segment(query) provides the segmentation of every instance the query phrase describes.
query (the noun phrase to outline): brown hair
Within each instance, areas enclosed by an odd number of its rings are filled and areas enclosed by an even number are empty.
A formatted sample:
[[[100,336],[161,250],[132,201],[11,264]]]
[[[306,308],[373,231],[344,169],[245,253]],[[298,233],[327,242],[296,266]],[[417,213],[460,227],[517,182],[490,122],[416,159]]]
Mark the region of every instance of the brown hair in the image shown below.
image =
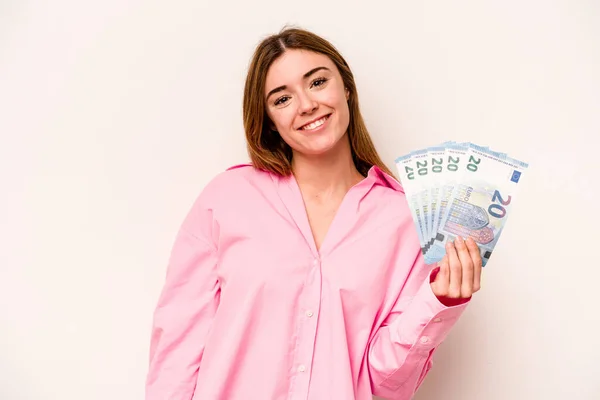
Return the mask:
[[[349,93],[349,125],[347,131],[354,163],[358,171],[365,177],[373,164],[391,176],[393,175],[380,158],[371,139],[360,111],[357,91],[353,75],[346,61],[332,44],[315,34],[300,28],[284,27],[279,33],[266,38],[257,46],[250,64],[245,84],[243,104],[243,118],[249,156],[254,167],[285,176],[291,173],[292,150],[276,131],[271,130],[271,122],[266,112],[264,93],[267,72],[272,63],[288,49],[301,49],[323,54],[329,57],[336,66]]]

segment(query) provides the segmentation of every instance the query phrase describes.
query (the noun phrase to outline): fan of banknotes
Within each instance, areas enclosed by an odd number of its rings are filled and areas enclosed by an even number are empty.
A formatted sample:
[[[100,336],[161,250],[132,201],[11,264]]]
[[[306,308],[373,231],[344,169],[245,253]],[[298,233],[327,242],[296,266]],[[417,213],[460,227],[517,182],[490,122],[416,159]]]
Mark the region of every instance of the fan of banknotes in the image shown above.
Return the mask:
[[[478,244],[484,266],[488,262],[501,234],[513,206],[518,188],[528,164],[482,146],[471,143],[446,142],[439,145],[412,152],[396,159],[395,163],[407,198],[426,264],[432,264],[441,260],[446,253],[445,246],[447,241],[452,241],[459,235],[464,239],[471,237]]]

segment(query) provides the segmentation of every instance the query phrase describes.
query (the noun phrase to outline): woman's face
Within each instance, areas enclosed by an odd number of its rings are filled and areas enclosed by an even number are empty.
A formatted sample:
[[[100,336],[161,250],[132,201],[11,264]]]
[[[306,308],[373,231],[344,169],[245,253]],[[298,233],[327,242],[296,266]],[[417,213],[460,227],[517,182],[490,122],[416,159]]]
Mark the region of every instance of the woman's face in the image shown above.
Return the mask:
[[[302,50],[288,50],[272,64],[267,73],[265,89],[267,114],[283,139],[294,151],[307,155],[321,155],[333,149],[346,134],[349,122],[348,93],[345,89],[340,73],[334,63],[326,55]]]

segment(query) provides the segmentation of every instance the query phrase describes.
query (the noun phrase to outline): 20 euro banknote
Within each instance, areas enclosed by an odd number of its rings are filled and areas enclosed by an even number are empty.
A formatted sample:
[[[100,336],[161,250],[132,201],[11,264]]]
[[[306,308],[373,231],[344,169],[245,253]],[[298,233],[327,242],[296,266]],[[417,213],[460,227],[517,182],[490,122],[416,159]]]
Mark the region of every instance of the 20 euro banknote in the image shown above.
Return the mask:
[[[439,225],[433,243],[425,253],[425,261],[429,264],[440,261],[446,253],[445,246],[448,240],[452,241],[459,235],[464,238],[471,237],[478,244],[484,267],[490,258],[493,251],[501,235],[511,211],[512,205],[518,191],[518,186],[528,165],[523,162],[511,158],[501,153],[494,152],[486,148],[469,143],[465,161],[456,178],[446,185],[446,205],[443,198],[440,207]]]

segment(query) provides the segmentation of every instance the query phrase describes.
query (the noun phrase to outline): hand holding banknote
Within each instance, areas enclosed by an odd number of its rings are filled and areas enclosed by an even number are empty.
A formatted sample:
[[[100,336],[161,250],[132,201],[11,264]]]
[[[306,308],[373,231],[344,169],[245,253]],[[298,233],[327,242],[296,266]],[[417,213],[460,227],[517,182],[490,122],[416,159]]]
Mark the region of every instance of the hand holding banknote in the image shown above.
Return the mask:
[[[431,285],[434,294],[444,303],[449,306],[454,304],[452,299],[466,299],[471,298],[472,294],[480,290],[482,263],[479,249],[475,241],[471,238],[464,240],[458,235],[454,243],[449,241],[446,244],[446,254],[439,263],[439,270]]]
[[[471,143],[446,142],[439,145],[412,152],[396,159],[396,164],[425,260],[427,264],[439,263],[439,270],[430,285],[440,300],[468,298],[480,288],[481,268],[486,265],[495,249],[517,196],[519,184],[529,164],[482,146]]]

